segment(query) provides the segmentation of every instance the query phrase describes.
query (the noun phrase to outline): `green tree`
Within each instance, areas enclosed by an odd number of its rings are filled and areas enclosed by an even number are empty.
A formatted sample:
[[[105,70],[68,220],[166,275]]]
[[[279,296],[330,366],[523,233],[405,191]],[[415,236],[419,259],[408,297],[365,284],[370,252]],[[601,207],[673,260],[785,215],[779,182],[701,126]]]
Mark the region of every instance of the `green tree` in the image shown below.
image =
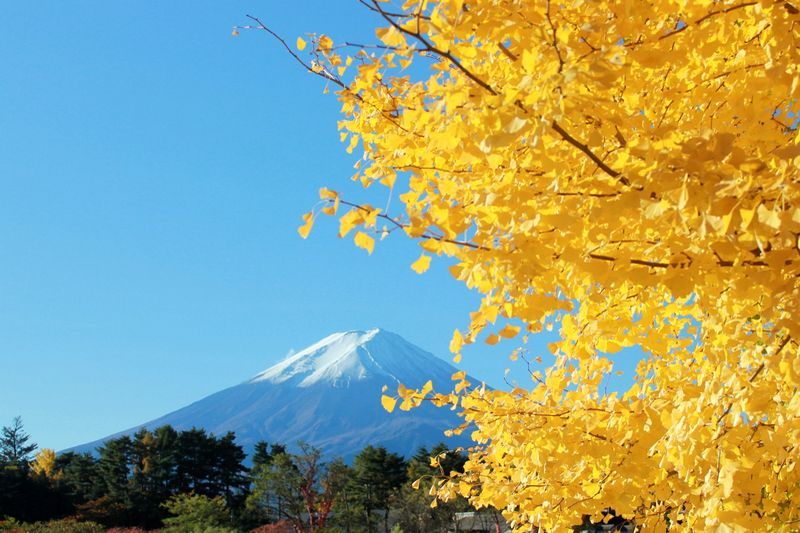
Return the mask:
[[[358,507],[353,500],[353,494],[350,486],[354,471],[339,458],[328,464],[324,482],[325,490],[333,496],[330,500],[332,504],[332,516],[331,525],[347,533],[358,530],[356,526],[363,521]]]
[[[147,528],[158,527],[165,515],[162,503],[172,496],[176,465],[176,449],[177,433],[172,427],[164,426],[153,432],[143,429],[134,435],[131,450],[132,475],[129,481],[131,505],[135,509],[138,523]]]
[[[209,465],[211,461],[210,439],[204,430],[193,428],[186,431],[181,431],[177,440],[176,488],[178,492],[189,492],[193,491],[199,494],[207,494],[206,486],[209,475]]]
[[[230,433],[218,438],[198,428],[179,432],[168,425],[152,431],[143,428],[132,437],[125,436],[107,441],[100,449],[100,457],[96,468],[101,489],[93,493],[94,499],[82,502],[80,510],[87,516],[109,525],[137,525],[150,528],[159,526],[165,515],[163,503],[176,494],[189,492],[209,497],[224,496],[228,508],[240,508],[243,504],[248,482],[242,462],[246,457],[241,447],[235,444],[235,435]]]
[[[211,465],[211,479],[209,485],[209,489],[212,493],[224,495],[229,506],[236,505],[244,499],[242,497],[248,485],[247,470],[243,465],[246,455],[241,447],[235,443],[235,434],[231,431],[224,435],[215,439],[213,446],[213,459]]]
[[[391,494],[400,488],[407,480],[407,465],[402,457],[389,451],[383,447],[366,446],[355,458],[353,464],[353,475],[349,485],[350,491],[363,512],[368,531],[375,531],[377,527],[375,517],[375,511],[380,511],[383,518],[384,530],[388,530],[388,513]]]
[[[269,464],[274,456],[283,453],[288,453],[285,445],[277,443],[270,444],[265,441],[260,441],[255,444],[252,460],[254,470],[255,469],[262,465]]]
[[[53,486],[48,478],[44,476],[32,475],[31,466],[31,454],[38,448],[35,443],[30,442],[30,437],[25,431],[20,417],[15,417],[10,426],[4,426],[0,432],[0,516],[8,516],[25,521],[47,520],[61,515],[65,509],[64,499]]]
[[[222,496],[210,497],[199,494],[178,494],[163,504],[165,509],[174,516],[164,519],[164,531],[174,533],[220,533],[234,531],[230,526],[230,513]]]
[[[265,521],[275,522],[286,519],[298,531],[318,532],[325,529],[332,510],[346,483],[349,476],[349,468],[339,459],[327,465],[322,462],[320,450],[303,443],[299,443],[300,454],[289,454],[276,449],[279,453],[269,454],[269,461],[263,461],[253,469],[253,489],[247,500],[247,505],[251,512],[258,513]]]
[[[132,507],[130,478],[132,473],[131,465],[134,445],[132,439],[128,436],[124,436],[106,441],[98,450],[100,456],[97,465],[98,483],[100,487],[100,497],[79,506],[79,511],[86,517],[100,522],[108,526],[123,526],[135,523],[135,512]]]
[[[251,493],[247,499],[247,507],[267,522],[275,522],[281,520],[287,520],[294,524],[303,524],[302,516],[303,510],[300,488],[303,479],[301,473],[289,454],[285,453],[273,455],[269,462],[255,467],[253,472]]]
[[[13,419],[11,426],[4,426],[0,432],[0,465],[12,465],[20,468],[27,469],[32,458],[32,454],[38,447],[36,443],[29,442],[30,436],[25,432],[21,418],[18,416]]]
[[[55,466],[57,474],[57,482],[73,505],[83,503],[100,497],[105,491],[105,487],[102,485],[96,460],[90,453],[79,454],[72,452],[66,452],[57,456]]]
[[[133,443],[130,437],[125,436],[105,442],[99,450],[98,472],[105,487],[105,492],[111,499],[120,503],[127,503],[129,499],[129,479],[131,472],[130,466],[133,447]]]

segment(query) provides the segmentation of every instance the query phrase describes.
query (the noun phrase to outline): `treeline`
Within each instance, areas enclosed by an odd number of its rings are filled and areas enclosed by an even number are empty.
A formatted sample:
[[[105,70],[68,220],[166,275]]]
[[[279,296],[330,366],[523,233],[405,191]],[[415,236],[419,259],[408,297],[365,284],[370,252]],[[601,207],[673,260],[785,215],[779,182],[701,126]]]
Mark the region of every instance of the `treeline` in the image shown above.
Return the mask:
[[[245,466],[246,455],[231,432],[218,437],[198,428],[180,432],[169,426],[108,440],[98,451],[98,456],[68,452],[58,455],[46,448],[38,453],[18,418],[11,426],[4,427],[0,439],[0,528],[26,530],[25,523],[68,520],[67,530],[120,527],[180,531],[206,530],[223,531],[334,531],[361,532],[388,531],[390,527],[407,532],[444,531],[453,527],[457,512],[471,510],[463,498],[432,507],[427,490],[413,490],[410,485],[414,479],[436,477],[464,469],[465,455],[448,451],[442,444],[430,450],[422,448],[408,460],[381,447],[366,446],[349,465],[340,460],[324,462],[320,450],[299,442],[296,453],[290,453],[285,444],[260,442],[256,445],[251,466]],[[431,456],[437,456],[437,466],[432,466]]]

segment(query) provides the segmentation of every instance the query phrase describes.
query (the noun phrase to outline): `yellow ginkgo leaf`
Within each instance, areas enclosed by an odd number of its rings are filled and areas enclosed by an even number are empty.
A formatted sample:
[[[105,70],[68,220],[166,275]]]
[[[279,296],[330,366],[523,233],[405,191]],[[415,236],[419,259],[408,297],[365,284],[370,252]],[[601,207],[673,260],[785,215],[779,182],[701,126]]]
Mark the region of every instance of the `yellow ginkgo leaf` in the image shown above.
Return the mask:
[[[395,408],[397,401],[397,399],[393,397],[385,395],[381,395],[381,403],[383,407],[387,412],[392,413]]]
[[[313,226],[314,220],[313,212],[307,212],[302,217],[304,224],[298,228],[298,233],[303,239],[307,238]]]
[[[320,51],[326,52],[330,50],[333,46],[333,42],[331,38],[326,35],[321,35],[318,40],[318,44]]]
[[[405,45],[405,39],[400,31],[393,27],[389,27],[387,28],[383,28],[376,30],[376,36],[388,46],[393,47],[401,47]]]
[[[500,336],[506,339],[510,339],[516,336],[520,332],[520,328],[509,324],[504,327],[499,333]]]
[[[303,38],[299,37],[297,37],[296,44],[296,46],[299,51],[303,51],[306,47],[306,42]]]
[[[421,254],[419,258],[411,265],[411,269],[415,271],[416,273],[421,274],[428,270],[431,262],[431,257],[425,254]]]
[[[365,233],[360,231],[356,233],[354,239],[355,245],[366,250],[370,255],[373,251],[375,242],[374,239]]]
[[[421,390],[420,391],[421,396],[425,396],[433,390],[433,384],[431,380],[428,380],[423,386]]]
[[[459,330],[454,330],[449,346],[449,350],[453,353],[459,353],[461,350],[464,343],[464,339],[462,335]]]
[[[321,199],[328,199],[333,200],[338,198],[339,196],[337,192],[324,187],[319,190],[319,194]]]
[[[342,237],[346,236],[354,227],[363,221],[363,216],[360,210],[352,209],[339,219],[340,225],[339,236]]]

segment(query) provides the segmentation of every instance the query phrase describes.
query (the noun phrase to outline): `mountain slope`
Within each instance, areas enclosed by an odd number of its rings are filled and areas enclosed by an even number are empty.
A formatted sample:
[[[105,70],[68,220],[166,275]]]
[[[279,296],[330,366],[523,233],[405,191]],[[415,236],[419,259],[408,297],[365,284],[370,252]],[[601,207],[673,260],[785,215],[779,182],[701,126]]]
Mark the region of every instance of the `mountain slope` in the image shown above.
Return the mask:
[[[396,411],[390,414],[383,410],[380,403],[381,387],[387,385],[393,390],[398,383],[417,388],[430,378],[438,390],[451,385],[450,377],[457,370],[446,362],[419,348],[394,333],[378,329],[366,331],[353,331],[333,334],[276,364],[245,382],[213,394],[185,407],[139,426],[94,442],[75,447],[73,451],[93,451],[107,439],[133,433],[143,427],[151,429],[168,424],[180,430],[201,427],[216,434],[234,430],[238,442],[249,454],[257,441],[280,442],[292,445],[301,440],[319,447],[327,457],[341,456],[348,460],[369,444],[382,446],[408,457],[423,445],[430,446],[441,441],[453,446],[469,444],[465,437],[444,438],[443,431],[456,426],[462,421],[451,410],[426,405],[408,412]]]

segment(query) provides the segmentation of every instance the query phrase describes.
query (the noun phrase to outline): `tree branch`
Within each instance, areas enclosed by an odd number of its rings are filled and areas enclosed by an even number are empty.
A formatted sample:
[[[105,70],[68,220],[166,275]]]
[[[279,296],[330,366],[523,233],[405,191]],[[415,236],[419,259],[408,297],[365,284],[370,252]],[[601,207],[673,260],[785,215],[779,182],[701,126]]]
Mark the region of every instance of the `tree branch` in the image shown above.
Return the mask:
[[[755,1],[745,2],[723,9],[715,10],[708,13],[702,17],[696,20],[692,24],[688,23],[682,27],[659,37],[658,40],[663,40],[671,37],[686,30],[691,26],[699,25],[705,21],[717,15],[729,13],[729,12],[743,8],[756,5],[759,3]]]
[[[335,84],[344,92],[350,95],[363,104],[373,108],[377,112],[400,130],[418,137],[423,137],[422,134],[409,130],[397,122],[393,116],[374,103],[364,99],[361,95],[353,91],[343,82],[337,77],[324,68],[316,69],[307,63],[295,53],[282,37],[267,26],[258,18],[247,14],[246,17],[256,22],[258,26],[254,29],[259,29],[267,32],[280,42],[284,49],[300,64],[309,72]],[[354,46],[359,46],[351,43],[345,43]]]
[[[577,148],[586,155],[603,171],[610,176],[617,179],[622,184],[629,187],[631,184],[629,180],[619,172],[610,167],[595,154],[591,150],[586,144],[580,142],[567,132],[555,119],[551,124],[551,127],[565,140]]]
[[[334,83],[343,89],[347,89],[346,85],[340,80],[324,69],[320,70],[315,69],[300,58],[281,36],[276,33],[268,27],[257,17],[247,14],[246,17],[256,22],[258,28],[271,34],[275,39],[279,41],[287,52],[300,64],[308,71],[325,79]],[[358,95],[354,95],[360,99],[362,98]]]
[[[440,235],[436,235],[427,230],[419,238],[426,240],[433,240],[485,251],[491,251],[491,249],[481,245],[467,241],[450,239]],[[410,224],[406,224],[384,213],[380,213],[376,216],[392,224],[397,228],[405,230],[410,227]],[[374,210],[361,205],[343,200],[339,200],[340,205],[341,204],[370,213]],[[328,201],[333,203],[333,200]]]
[[[492,86],[467,68],[456,58],[450,53],[437,48],[425,39],[419,31],[411,31],[399,24],[386,12],[380,6],[376,0],[371,0],[375,12],[379,13],[387,22],[400,32],[417,40],[424,48],[419,51],[433,53],[448,60],[454,66],[475,83],[494,96],[499,94]],[[613,169],[603,162],[590,148],[573,137],[554,120],[550,125],[562,138],[577,148],[591,159],[599,168],[612,177],[616,178],[623,185],[630,186],[630,181],[619,172]],[[560,63],[559,72],[563,66],[564,62],[558,49],[554,26],[553,25],[554,42]],[[518,100],[516,104],[528,113]],[[505,47],[500,44],[500,49],[506,52]],[[516,57],[509,53],[505,53],[511,57]],[[548,1],[548,20],[549,16],[549,0]],[[358,1],[366,5],[363,0]]]
[[[552,46],[555,51],[559,62],[558,73],[561,73],[563,69],[565,63],[558,46],[557,31],[551,17],[551,4],[550,0],[547,0],[546,5],[546,17],[552,32]]]
[[[481,79],[461,64],[462,63],[448,51],[444,51],[436,47],[426,40],[419,31],[412,31],[405,28],[399,24],[381,8],[377,0],[372,0],[374,11],[378,12],[389,24],[402,33],[413,38],[425,47],[419,52],[430,52],[436,54],[449,60],[451,64],[458,69],[474,82],[489,92],[493,95],[499,94],[490,85]]]

